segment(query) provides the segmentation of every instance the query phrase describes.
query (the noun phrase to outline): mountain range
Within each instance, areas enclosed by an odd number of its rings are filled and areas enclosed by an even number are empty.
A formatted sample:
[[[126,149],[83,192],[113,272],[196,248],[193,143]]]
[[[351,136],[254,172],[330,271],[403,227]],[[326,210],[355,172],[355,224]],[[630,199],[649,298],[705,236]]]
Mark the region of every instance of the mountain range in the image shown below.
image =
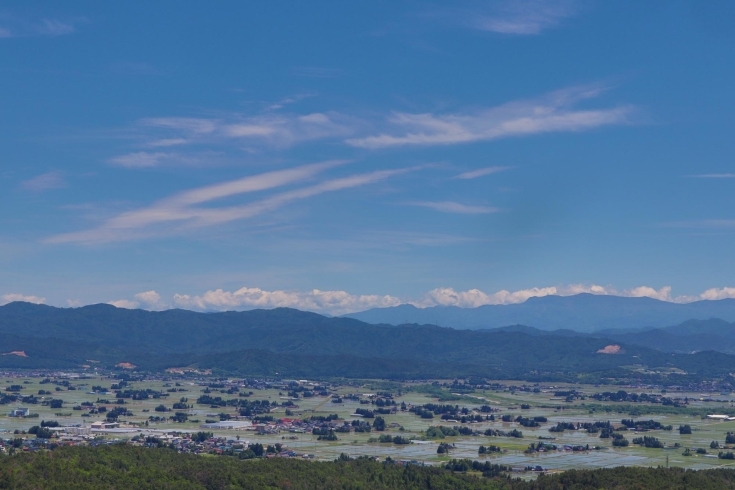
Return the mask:
[[[678,349],[671,354],[646,343],[658,336],[684,341],[708,331],[712,342],[726,343],[715,337],[723,332],[723,321],[689,322],[659,331],[614,331],[599,335],[568,330],[548,331],[521,325],[508,326],[497,329],[461,330],[431,325],[375,325],[349,318],[334,318],[287,308],[217,313],[201,313],[184,310],[151,311],[122,309],[107,305],[94,305],[77,308],[62,308],[24,303],[11,303],[0,308],[0,368],[37,368],[72,369],[83,365],[109,368],[125,361],[145,370],[158,371],[174,367],[195,367],[226,375],[276,375],[312,377],[343,377],[417,379],[477,376],[498,379],[559,380],[584,380],[598,382],[605,379],[625,377],[660,379],[673,372],[682,373],[676,382],[728,375],[735,363],[735,356],[711,351],[691,353],[691,349]]]
[[[485,330],[489,332],[518,332],[533,336],[593,337],[607,339],[626,344],[647,347],[665,352],[680,353],[689,353],[701,351],[715,351],[730,354],[735,354],[735,323],[730,323],[720,319],[715,318],[707,320],[689,320],[677,325],[661,328],[627,329],[629,330],[614,329],[602,330],[591,333],[578,332],[568,329],[563,329],[548,331],[522,325],[515,325]]]
[[[705,320],[716,318],[735,323],[735,299],[707,300],[685,303],[673,303],[645,297],[636,298],[605,295],[580,294],[571,296],[555,296],[533,297],[522,303],[503,305],[488,305],[470,308],[440,306],[420,308],[410,305],[372,309],[344,316],[375,324],[400,324],[407,323],[430,324],[459,329],[497,328],[517,324],[531,326],[543,330],[569,329],[580,332],[592,332],[605,329],[623,329],[660,328],[679,324],[688,320]]]

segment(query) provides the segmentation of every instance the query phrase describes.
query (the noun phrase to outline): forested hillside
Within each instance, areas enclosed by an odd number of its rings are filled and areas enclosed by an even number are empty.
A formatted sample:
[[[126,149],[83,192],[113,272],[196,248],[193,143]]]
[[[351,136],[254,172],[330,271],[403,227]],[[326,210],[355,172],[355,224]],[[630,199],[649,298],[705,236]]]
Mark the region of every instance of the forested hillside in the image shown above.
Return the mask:
[[[458,490],[493,489],[516,490],[594,490],[601,489],[692,490],[735,489],[735,469],[722,469],[693,471],[674,468],[625,468],[569,471],[549,476],[541,476],[534,482],[525,482],[501,476],[484,477],[478,472],[466,474],[437,467],[405,466],[362,459],[331,462],[312,462],[279,458],[244,461],[228,457],[204,457],[177,453],[171,450],[134,447],[120,444],[112,446],[63,448],[52,451],[0,457],[0,488],[23,490],[38,489],[72,490],[123,489],[221,490],[230,489],[339,490],[367,489],[374,490]]]
[[[24,303],[13,303],[0,308],[0,354],[0,366],[8,368],[68,368],[100,361],[100,366],[109,367],[120,362],[130,362],[142,369],[156,370],[193,365],[222,373],[262,375],[416,378],[478,375],[492,378],[557,379],[581,379],[593,381],[603,377],[624,376],[632,365],[667,371],[673,368],[688,373],[678,381],[725,375],[731,371],[735,357],[711,352],[692,354],[668,354],[652,349],[587,335],[574,336],[568,332],[535,335],[533,329],[521,327],[495,331],[456,330],[428,325],[371,325],[353,319],[331,318],[291,309],[260,310],[209,314],[180,310],[159,312],[119,309],[105,304],[73,309],[64,309]],[[616,346],[613,353],[599,352],[609,346]]]

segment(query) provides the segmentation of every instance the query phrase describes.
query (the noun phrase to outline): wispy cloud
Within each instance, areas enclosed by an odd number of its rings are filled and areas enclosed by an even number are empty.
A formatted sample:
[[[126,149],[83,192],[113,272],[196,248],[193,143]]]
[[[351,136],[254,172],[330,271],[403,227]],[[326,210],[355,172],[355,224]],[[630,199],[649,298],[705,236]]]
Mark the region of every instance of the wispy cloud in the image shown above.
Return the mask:
[[[271,104],[266,108],[269,110],[277,110],[281,109],[286,106],[296,103],[302,100],[308,98],[316,96],[314,93],[301,93],[292,96],[286,97],[282,99],[275,103]]]
[[[409,205],[429,208],[441,212],[459,214],[484,214],[495,213],[499,211],[497,208],[485,206],[475,206],[467,205],[451,201],[441,201],[437,202],[425,201],[408,202]]]
[[[633,108],[629,106],[601,109],[580,109],[575,106],[582,101],[597,97],[605,89],[598,87],[576,87],[555,92],[536,100],[514,102],[483,110],[473,112],[437,115],[429,113],[413,114],[396,112],[388,119],[388,123],[395,128],[395,132],[345,140],[348,144],[358,147],[373,149],[398,146],[420,146],[461,144],[517,136],[554,132],[571,132],[588,130],[608,125],[630,124]]]
[[[170,158],[171,154],[162,152],[146,152],[140,151],[118,156],[110,159],[108,163],[128,168],[145,168],[158,166],[163,160]]]
[[[48,190],[62,188],[66,187],[66,183],[60,171],[52,171],[37,176],[31,179],[24,181],[20,184],[20,188],[34,192],[42,192]]]
[[[664,223],[660,226],[667,228],[699,228],[722,229],[726,229],[735,228],[735,219],[702,219],[704,220],[681,221]]]
[[[716,179],[726,179],[735,178],[735,173],[714,173],[712,174],[706,174],[690,175],[689,177],[693,178]]]
[[[198,142],[206,137],[210,142],[212,138],[219,139],[234,139],[248,142],[279,146],[290,146],[299,142],[321,139],[349,134],[352,130],[347,117],[335,112],[318,112],[306,114],[283,114],[267,113],[255,116],[234,116],[218,119],[186,118],[153,118],[141,120],[141,124],[149,128],[173,130],[179,133],[166,139],[181,138],[189,142]],[[271,106],[271,110],[283,107],[288,101],[283,100]]]
[[[454,179],[465,179],[463,180],[475,179],[484,176],[493,174],[510,169],[513,167],[503,166],[492,166],[488,167],[482,168],[462,173],[454,177]]]
[[[258,152],[269,149],[285,149],[297,144],[320,140],[342,138],[353,134],[356,128],[361,125],[360,121],[333,111],[299,114],[276,112],[287,105],[311,94],[307,94],[283,99],[267,107],[263,113],[253,116],[230,114],[212,118],[192,117],[158,117],[141,119],[126,133],[133,136],[136,142],[135,151],[110,157],[108,163],[129,168],[148,168],[163,165],[218,162],[218,159],[204,158],[196,153],[205,147],[210,152],[213,147],[221,154],[229,150]],[[150,149],[164,149],[176,147],[177,151],[150,151]]]
[[[46,18],[35,21],[31,21],[13,16],[4,15],[0,17],[0,38],[11,38],[41,36],[56,37],[70,34],[75,32],[75,24],[82,19],[72,21]]]
[[[537,35],[545,30],[559,26],[565,20],[578,12],[577,2],[570,0],[515,0],[509,1],[494,2],[490,5],[491,11],[474,12],[466,18],[470,26],[477,29],[503,34],[514,35]]]
[[[229,197],[272,189],[290,184],[301,183],[328,169],[344,163],[343,161],[330,161],[262,174],[183,192],[157,202],[148,207],[123,213],[107,220],[97,227],[89,230],[58,235],[48,238],[47,243],[81,243],[90,244],[133,239],[187,231],[253,217],[275,210],[291,202],[316,196],[324,193],[347,189],[374,183],[414,170],[419,167],[379,171],[326,180],[316,184],[280,193],[242,205],[215,207],[203,207],[198,205]]]

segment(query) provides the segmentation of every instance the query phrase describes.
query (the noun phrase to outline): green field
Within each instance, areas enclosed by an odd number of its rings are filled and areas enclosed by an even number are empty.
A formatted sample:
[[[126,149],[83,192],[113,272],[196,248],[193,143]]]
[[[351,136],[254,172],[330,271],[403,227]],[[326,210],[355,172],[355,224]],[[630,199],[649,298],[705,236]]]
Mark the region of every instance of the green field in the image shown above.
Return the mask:
[[[659,466],[668,465],[698,469],[735,465],[735,461],[718,459],[716,451],[708,448],[714,439],[724,446],[726,432],[735,430],[735,421],[714,421],[698,415],[674,414],[654,414],[634,417],[638,419],[652,419],[674,427],[673,431],[655,430],[644,433],[659,439],[666,447],[662,449],[646,449],[633,444],[622,448],[612,448],[611,439],[601,439],[598,434],[588,434],[583,430],[552,433],[548,429],[560,422],[582,422],[609,421],[619,425],[622,418],[633,418],[625,413],[590,411],[590,405],[601,405],[588,400],[569,402],[554,396],[554,391],[574,389],[588,396],[604,389],[588,385],[536,385],[538,392],[511,390],[507,386],[522,386],[521,382],[503,382],[504,389],[478,390],[455,401],[439,401],[430,394],[419,392],[415,383],[390,384],[396,403],[410,406],[431,403],[450,404],[477,410],[483,404],[499,409],[495,417],[507,414],[526,417],[543,416],[549,420],[537,428],[520,427],[516,422],[486,421],[471,424],[422,418],[408,411],[383,416],[388,425],[397,424],[383,432],[338,434],[339,440],[326,442],[308,433],[282,433],[259,435],[253,430],[208,430],[218,435],[265,444],[281,443],[299,454],[313,454],[315,459],[331,460],[343,453],[353,456],[363,455],[402,460],[416,460],[434,464],[454,458],[487,459],[494,463],[521,467],[539,465],[549,470],[625,466]],[[163,398],[139,400],[126,399],[123,406],[134,414],[120,419],[123,424],[136,425],[127,432],[95,433],[98,438],[125,440],[139,434],[158,434],[175,431],[199,431],[206,419],[217,419],[220,413],[238,416],[237,409],[230,407],[211,408],[195,402],[213,380],[205,377],[184,377],[131,381],[125,389],[157,391],[178,390]],[[51,398],[64,400],[62,409],[37,404],[9,403],[3,406],[0,421],[3,438],[17,437],[13,432],[26,430],[44,420],[56,420],[63,426],[79,424],[89,426],[93,421],[104,420],[104,414],[82,417],[86,410],[71,409],[85,401],[95,403],[100,398],[109,399],[108,409],[116,407],[114,395],[88,394],[92,386],[110,387],[116,380],[110,377],[51,377],[52,381],[71,384],[74,390],[59,384],[41,382],[46,376],[6,376],[0,380],[4,394],[10,385],[22,385],[22,395],[34,394],[41,401]],[[372,407],[346,398],[342,403],[333,403],[330,395],[296,399],[289,419],[337,413],[340,420],[353,420],[355,409]],[[425,440],[426,428],[437,425],[464,426],[483,432],[489,428],[507,431],[517,429],[523,432],[523,438],[476,436],[447,437],[441,441],[456,446],[448,455],[437,455],[438,440]],[[380,381],[366,381],[361,383],[326,383],[331,395],[357,395],[364,400],[378,391],[386,391]],[[146,423],[150,416],[168,416],[174,412],[156,412],[154,408],[162,404],[169,408],[183,396],[191,406],[188,422]],[[688,409],[704,408],[712,414],[732,407],[732,397],[718,394],[711,397],[727,401],[713,402],[698,401],[710,394],[677,392],[674,396],[690,398]],[[530,443],[539,443],[539,437],[554,437],[544,442],[560,445],[602,446],[600,450],[574,452],[561,450],[530,454],[523,453]],[[286,391],[278,388],[256,389],[251,387],[240,390],[253,393],[247,400],[286,401]],[[400,435],[416,441],[408,446],[367,441],[381,434]],[[27,406],[38,418],[8,417],[8,411],[21,406]],[[496,445],[506,451],[488,456],[478,456],[479,445]],[[682,456],[684,448],[707,448],[708,455]],[[209,387],[211,397],[238,398],[237,393],[227,395]],[[276,419],[286,417],[285,408],[279,406],[270,412]],[[692,435],[680,435],[676,428],[685,424],[692,426]],[[628,392],[648,393],[660,391],[626,388]],[[659,410],[661,405],[639,404],[634,405]],[[629,441],[641,434],[622,432]],[[605,406],[628,406],[632,404],[607,402]],[[39,390],[51,391],[51,395],[37,395]],[[522,403],[531,407],[521,410]]]

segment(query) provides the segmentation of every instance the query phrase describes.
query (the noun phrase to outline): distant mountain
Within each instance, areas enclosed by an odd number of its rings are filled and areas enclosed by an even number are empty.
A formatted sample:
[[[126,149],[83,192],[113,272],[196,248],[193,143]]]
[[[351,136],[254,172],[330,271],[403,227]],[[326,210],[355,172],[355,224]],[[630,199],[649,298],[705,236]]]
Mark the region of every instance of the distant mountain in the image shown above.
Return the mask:
[[[634,298],[586,294],[572,296],[550,296],[529,298],[525,303],[506,305],[489,305],[472,308],[446,307],[440,306],[420,309],[411,305],[374,309],[344,316],[375,324],[399,324],[408,323],[431,324],[460,329],[495,328],[518,324],[532,326],[542,330],[568,329],[580,332],[591,332],[603,329],[616,329],[659,328],[676,325],[691,319],[700,320],[719,318],[729,322],[735,321],[735,299],[726,299],[714,301],[700,301],[682,304],[661,301],[650,298]]]
[[[642,346],[668,352],[686,353],[711,350],[735,355],[735,323],[730,323],[720,319],[713,318],[708,320],[689,320],[678,325],[657,329],[648,329],[636,332],[629,332],[617,333],[611,330],[597,332],[591,335],[612,339],[620,342]]]
[[[493,330],[458,330],[430,325],[374,325],[347,318],[328,318],[317,314],[282,308],[241,312],[202,313],[180,310],[157,312],[121,309],[106,305],[95,305],[79,308],[60,308],[22,303],[12,303],[0,308],[0,355],[0,368],[70,368],[87,365],[110,368],[121,362],[129,362],[142,369],[155,370],[191,366],[209,369],[224,375],[251,375],[318,376],[414,379],[478,376],[499,379],[513,379],[578,381],[583,380],[598,382],[611,377],[629,377],[639,380],[645,375],[661,381],[672,370],[688,373],[674,381],[681,383],[706,377],[727,375],[735,364],[735,356],[710,352],[695,354],[669,354],[650,347],[567,331],[549,332],[519,325]]]

